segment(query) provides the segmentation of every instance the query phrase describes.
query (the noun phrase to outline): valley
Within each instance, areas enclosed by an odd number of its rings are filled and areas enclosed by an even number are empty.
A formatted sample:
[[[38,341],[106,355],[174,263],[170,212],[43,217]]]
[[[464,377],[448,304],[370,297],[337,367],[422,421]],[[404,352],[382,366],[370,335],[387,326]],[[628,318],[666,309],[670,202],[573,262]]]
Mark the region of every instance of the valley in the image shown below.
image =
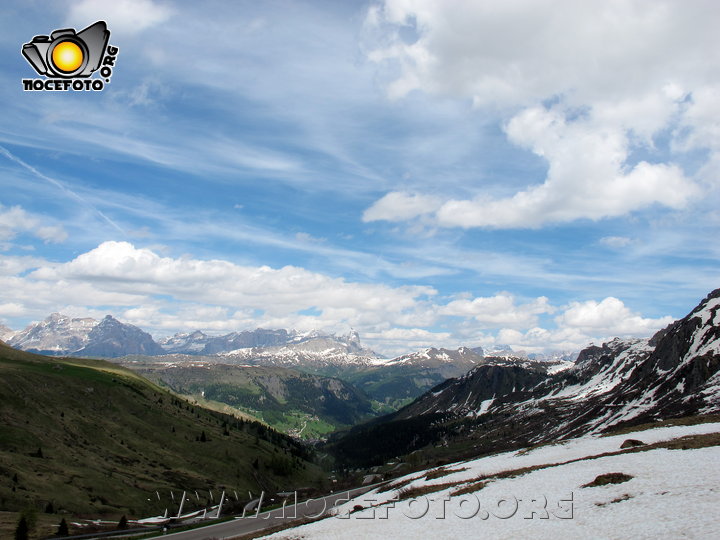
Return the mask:
[[[134,517],[161,513],[183,489],[197,493],[195,504],[211,504],[212,492],[231,494],[226,511],[239,511],[252,494],[299,490],[320,494],[338,486],[358,486],[365,480],[392,480],[397,488],[377,489],[355,501],[353,513],[369,508],[387,508],[394,501],[446,492],[452,505],[460,494],[473,493],[501,479],[540,474],[540,469],[572,467],[579,480],[584,459],[641,470],[644,452],[681,448],[714,455],[720,406],[720,288],[711,293],[686,316],[647,339],[615,340],[583,349],[573,358],[532,359],[505,352],[495,357],[477,349],[426,349],[389,360],[361,347],[358,335],[342,338],[318,334],[289,338],[293,332],[262,332],[263,338],[289,340],[281,345],[255,346],[208,355],[180,353],[129,355],[99,359],[39,355],[0,345],[1,392],[4,397],[0,407],[0,471],[7,480],[0,487],[0,509],[18,513],[29,507],[79,516]],[[635,433],[642,442],[613,450],[622,433]],[[57,351],[63,340],[52,341],[47,323],[43,330],[44,348]],[[93,340],[75,336],[73,343],[88,350]],[[97,336],[98,325],[80,325]],[[630,492],[619,501],[642,498]],[[499,469],[485,466],[498,460],[504,464]],[[647,435],[671,433],[674,438]],[[559,460],[554,449],[564,449]],[[115,336],[116,350],[123,348]]]

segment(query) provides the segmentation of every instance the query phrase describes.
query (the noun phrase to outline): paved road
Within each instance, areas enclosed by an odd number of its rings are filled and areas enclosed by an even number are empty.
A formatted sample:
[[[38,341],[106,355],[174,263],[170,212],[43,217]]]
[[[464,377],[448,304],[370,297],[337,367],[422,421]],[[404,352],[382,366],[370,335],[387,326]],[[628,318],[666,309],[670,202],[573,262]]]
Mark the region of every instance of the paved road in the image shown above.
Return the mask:
[[[311,499],[307,501],[300,501],[295,508],[289,501],[285,509],[280,508],[269,512],[261,512],[257,517],[253,516],[208,526],[197,529],[175,533],[170,533],[159,538],[171,540],[198,540],[231,538],[259,531],[306,518],[317,517],[327,513],[337,505],[343,504],[347,500],[372,489],[381,484],[372,485],[341,492],[317,499]]]

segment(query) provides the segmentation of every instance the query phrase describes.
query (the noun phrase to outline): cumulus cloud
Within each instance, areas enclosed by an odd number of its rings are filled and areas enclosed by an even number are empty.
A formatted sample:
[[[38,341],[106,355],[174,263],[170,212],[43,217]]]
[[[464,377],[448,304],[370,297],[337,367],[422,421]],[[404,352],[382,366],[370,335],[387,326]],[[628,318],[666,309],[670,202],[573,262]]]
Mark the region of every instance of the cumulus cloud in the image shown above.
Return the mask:
[[[470,317],[488,327],[499,327],[503,326],[520,327],[527,327],[536,323],[538,314],[551,313],[555,310],[549,303],[548,297],[540,297],[531,302],[517,305],[515,299],[511,294],[504,293],[491,297],[480,297],[472,299],[457,299],[439,309],[440,314],[453,316]]]
[[[631,310],[618,298],[608,297],[601,301],[590,300],[583,302],[573,302],[561,308],[561,313],[554,318],[554,326],[545,321],[542,326],[531,323],[513,327],[509,325],[498,329],[495,333],[479,333],[474,341],[483,346],[508,345],[514,350],[529,353],[556,351],[579,351],[591,342],[602,343],[617,337],[629,338],[633,337],[647,338],[673,321],[672,317],[647,318]],[[464,325],[467,333],[468,323]]]
[[[638,148],[653,150],[657,134],[668,131],[687,148],[713,146],[717,155],[718,74],[711,62],[701,62],[706,50],[718,50],[717,15],[702,1],[689,7],[668,1],[615,2],[600,4],[528,0],[500,3],[475,2],[458,9],[452,2],[388,0],[370,11],[366,23],[379,38],[368,58],[394,71],[395,79],[387,86],[390,97],[399,98],[416,89],[430,94],[467,99],[503,119],[508,140],[546,159],[549,173],[511,196],[495,199],[478,185],[474,198],[445,201],[438,210],[424,204],[422,213],[434,212],[438,224],[445,227],[531,228],[583,219],[596,220],[621,216],[656,204],[679,210],[703,191],[696,181],[688,179],[670,152],[652,162],[633,159],[633,151]],[[387,203],[389,193],[365,212],[375,219],[389,219],[393,215]],[[420,212],[398,212],[392,220],[413,219]]]
[[[455,3],[438,0],[385,0],[380,8],[371,10],[366,23],[384,35],[371,54],[371,59],[380,62],[394,61],[400,68],[388,91],[396,97],[417,89],[432,93],[473,99],[477,106],[504,104],[517,107],[565,93],[581,103],[610,97],[617,100],[663,86],[676,79],[697,82],[714,70],[713,64],[702,61],[708,50],[717,50],[720,40],[716,31],[717,18],[710,1],[681,5],[669,0],[591,4],[582,2],[547,0],[521,0],[510,2],[484,2],[464,3],[461,10]],[[408,29],[414,30],[417,39],[405,39]]]
[[[452,346],[503,343],[532,352],[549,349],[579,349],[593,340],[632,335],[647,336],[671,321],[670,317],[651,319],[630,310],[618,298],[570,303],[551,321],[548,316],[558,311],[546,296],[522,301],[506,292],[486,297],[461,296],[448,302],[429,287],[409,286],[393,287],[381,284],[351,282],[297,267],[240,266],[229,261],[163,256],[148,248],[139,248],[127,242],[106,242],[66,263],[54,263],[40,258],[0,256],[0,290],[4,290],[0,317],[41,319],[53,311],[98,318],[109,312],[124,320],[159,335],[196,329],[221,333],[258,327],[306,330],[319,329],[343,334],[351,327],[359,330],[365,341],[380,352],[391,355],[431,346]]]
[[[514,351],[524,351],[528,353],[555,351],[564,351],[568,352],[579,351],[594,340],[602,341],[604,337],[590,336],[576,329],[568,328],[560,328],[550,329],[539,327],[534,327],[524,331],[508,328],[500,329],[495,337],[490,340],[490,344],[496,343],[510,346]]]
[[[302,322],[303,316],[298,312],[316,307],[322,313],[313,319],[315,327],[350,325],[368,328],[385,324],[389,321],[429,320],[424,300],[437,292],[430,287],[416,286],[391,287],[377,284],[354,283],[291,266],[280,268],[240,266],[224,260],[200,260],[189,257],[162,257],[149,249],[137,248],[128,242],[106,242],[66,263],[43,266],[28,274],[34,284],[68,283],[78,287],[82,285],[105,294],[117,294],[120,305],[134,304],[144,305],[155,297],[171,297],[177,301],[259,313],[255,318],[255,324],[271,323],[275,325]],[[130,316],[141,318],[141,312],[131,311]],[[138,298],[148,299],[137,303]],[[213,311],[212,318],[219,315]]]
[[[613,297],[608,297],[599,302],[592,300],[581,302],[574,302],[560,315],[555,319],[559,326],[570,329],[576,329],[588,335],[613,336],[646,336],[673,322],[672,317],[664,317],[656,319],[646,318],[637,313],[632,312],[621,300]]]
[[[594,118],[568,122],[564,114],[556,110],[534,107],[521,112],[510,121],[506,130],[511,141],[531,149],[534,153],[547,159],[549,166],[548,175],[544,182],[503,199],[456,200],[445,203],[437,213],[439,224],[448,226],[512,228],[523,227],[537,227],[547,223],[572,221],[583,218],[594,219],[619,216],[657,203],[672,208],[681,208],[699,191],[694,183],[687,179],[680,168],[674,165],[640,162],[633,167],[628,166],[629,143],[626,132],[621,129],[604,126]]]

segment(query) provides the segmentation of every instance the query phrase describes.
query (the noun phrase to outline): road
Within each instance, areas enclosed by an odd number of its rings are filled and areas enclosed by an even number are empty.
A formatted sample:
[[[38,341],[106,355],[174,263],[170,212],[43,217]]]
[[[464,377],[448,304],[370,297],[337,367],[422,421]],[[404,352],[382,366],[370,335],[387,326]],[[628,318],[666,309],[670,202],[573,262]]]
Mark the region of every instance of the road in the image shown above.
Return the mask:
[[[381,484],[374,484],[337,493],[321,498],[298,502],[295,507],[289,500],[287,507],[266,512],[262,512],[257,516],[243,518],[182,532],[168,534],[159,538],[171,540],[196,540],[215,539],[220,540],[245,535],[306,518],[318,517],[327,513],[337,505],[342,504],[349,499],[366,492]]]

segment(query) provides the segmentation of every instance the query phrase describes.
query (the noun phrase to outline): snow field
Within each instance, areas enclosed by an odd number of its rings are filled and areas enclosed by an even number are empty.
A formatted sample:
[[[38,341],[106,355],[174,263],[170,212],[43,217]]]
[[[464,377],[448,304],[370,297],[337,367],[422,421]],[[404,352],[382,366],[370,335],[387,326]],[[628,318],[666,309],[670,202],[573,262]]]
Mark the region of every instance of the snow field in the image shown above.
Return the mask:
[[[470,538],[482,537],[503,539],[580,538],[720,538],[720,519],[717,509],[720,499],[720,447],[680,450],[657,449],[563,463],[619,450],[623,441],[632,438],[649,444],[686,436],[720,432],[720,423],[665,427],[608,437],[588,436],[523,452],[509,452],[446,466],[447,470],[468,469],[427,481],[424,471],[396,479],[396,483],[413,479],[405,488],[460,482],[455,486],[415,498],[393,502],[398,490],[378,493],[374,490],[339,507],[337,516],[275,534],[267,538],[337,539]],[[452,492],[472,484],[472,479],[521,468],[554,464],[516,477],[491,480],[481,489],[470,494],[451,496]],[[600,475],[618,471],[634,477],[626,482],[593,487],[582,487]],[[357,505],[365,507],[362,511],[349,512]]]

